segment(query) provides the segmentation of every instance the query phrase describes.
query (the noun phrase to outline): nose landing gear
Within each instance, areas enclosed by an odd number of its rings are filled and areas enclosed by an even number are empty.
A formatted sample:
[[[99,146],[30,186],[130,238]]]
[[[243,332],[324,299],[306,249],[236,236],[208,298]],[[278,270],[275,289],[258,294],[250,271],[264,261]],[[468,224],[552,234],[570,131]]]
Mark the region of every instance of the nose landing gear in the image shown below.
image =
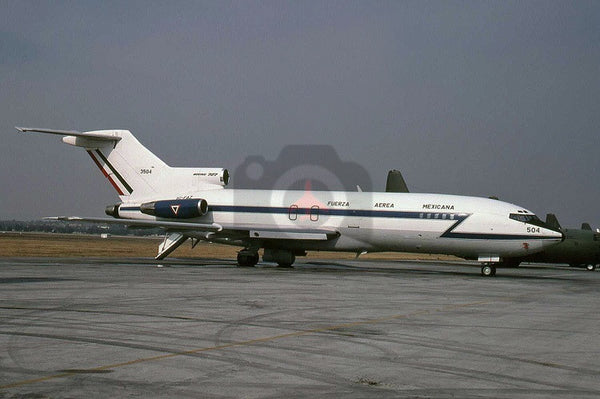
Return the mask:
[[[490,264],[483,264],[481,268],[481,275],[485,277],[492,277],[496,275],[496,268],[494,265]]]

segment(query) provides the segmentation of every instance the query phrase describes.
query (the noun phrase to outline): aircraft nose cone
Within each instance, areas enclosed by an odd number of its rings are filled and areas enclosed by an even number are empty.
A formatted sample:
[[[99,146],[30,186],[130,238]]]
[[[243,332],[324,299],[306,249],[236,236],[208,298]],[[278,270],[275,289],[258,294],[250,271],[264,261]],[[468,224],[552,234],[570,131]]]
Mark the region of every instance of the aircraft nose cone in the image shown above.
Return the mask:
[[[566,237],[564,233],[561,228],[555,228],[548,225],[543,226],[548,230],[551,236],[558,238],[560,238],[561,242],[565,240]]]
[[[550,229],[550,235],[555,238],[561,240],[561,242],[565,240],[565,236],[566,237],[562,231],[553,229]]]
[[[557,239],[560,239],[560,243],[564,241],[566,237],[564,233],[563,232],[559,230],[551,229],[551,235]]]

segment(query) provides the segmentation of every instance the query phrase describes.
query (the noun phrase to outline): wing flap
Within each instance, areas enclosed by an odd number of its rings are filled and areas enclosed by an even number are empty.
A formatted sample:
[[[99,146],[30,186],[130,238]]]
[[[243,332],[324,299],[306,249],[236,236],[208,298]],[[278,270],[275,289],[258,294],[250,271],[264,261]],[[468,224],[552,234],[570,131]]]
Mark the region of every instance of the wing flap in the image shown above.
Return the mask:
[[[320,232],[316,231],[312,232],[302,232],[286,230],[275,230],[271,231],[265,230],[250,230],[249,232],[250,238],[263,239],[290,240],[320,240],[325,241],[330,239],[330,235],[326,232]]]
[[[315,240],[324,241],[333,239],[339,237],[340,233],[336,229],[321,228],[315,229],[297,228],[286,226],[279,227],[254,225],[255,226],[235,225],[223,225],[223,231],[216,234],[219,236],[230,236],[236,238],[246,238],[258,240]]]

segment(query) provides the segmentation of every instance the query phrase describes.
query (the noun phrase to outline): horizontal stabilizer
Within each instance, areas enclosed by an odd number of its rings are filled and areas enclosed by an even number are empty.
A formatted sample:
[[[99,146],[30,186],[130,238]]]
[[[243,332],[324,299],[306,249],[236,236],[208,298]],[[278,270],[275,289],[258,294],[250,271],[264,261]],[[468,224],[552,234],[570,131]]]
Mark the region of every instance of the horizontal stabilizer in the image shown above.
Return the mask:
[[[132,226],[164,228],[168,230],[176,231],[185,230],[208,231],[220,231],[223,229],[221,225],[214,223],[208,224],[184,222],[145,220],[123,219],[101,218],[89,218],[70,216],[60,216],[58,217],[47,217],[43,220],[56,220],[61,221],[84,222],[95,223],[118,224]]]
[[[16,127],[16,129],[22,132],[33,132],[53,134],[67,136],[82,137],[96,140],[107,141],[120,141],[122,137],[109,134],[85,132],[73,131],[50,129],[36,128]]]

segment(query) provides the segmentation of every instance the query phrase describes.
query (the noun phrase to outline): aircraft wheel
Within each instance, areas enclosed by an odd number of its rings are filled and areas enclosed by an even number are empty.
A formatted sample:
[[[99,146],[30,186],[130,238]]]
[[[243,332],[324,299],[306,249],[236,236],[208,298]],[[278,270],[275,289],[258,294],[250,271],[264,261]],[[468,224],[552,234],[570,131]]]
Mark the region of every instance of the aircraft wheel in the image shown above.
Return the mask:
[[[596,269],[596,265],[594,264],[587,264],[586,267],[587,270],[590,271],[594,271]]]
[[[284,261],[278,261],[277,263],[279,267],[286,268],[291,268],[293,263],[295,262],[295,256],[293,255],[291,255],[291,259]]]
[[[481,275],[487,277],[495,276],[496,272],[496,270],[495,266],[491,265],[483,265],[481,269]]]
[[[258,263],[259,257],[258,253],[253,251],[245,250],[243,250],[238,252],[237,258],[237,262],[239,266],[244,267],[252,267],[256,265]]]

